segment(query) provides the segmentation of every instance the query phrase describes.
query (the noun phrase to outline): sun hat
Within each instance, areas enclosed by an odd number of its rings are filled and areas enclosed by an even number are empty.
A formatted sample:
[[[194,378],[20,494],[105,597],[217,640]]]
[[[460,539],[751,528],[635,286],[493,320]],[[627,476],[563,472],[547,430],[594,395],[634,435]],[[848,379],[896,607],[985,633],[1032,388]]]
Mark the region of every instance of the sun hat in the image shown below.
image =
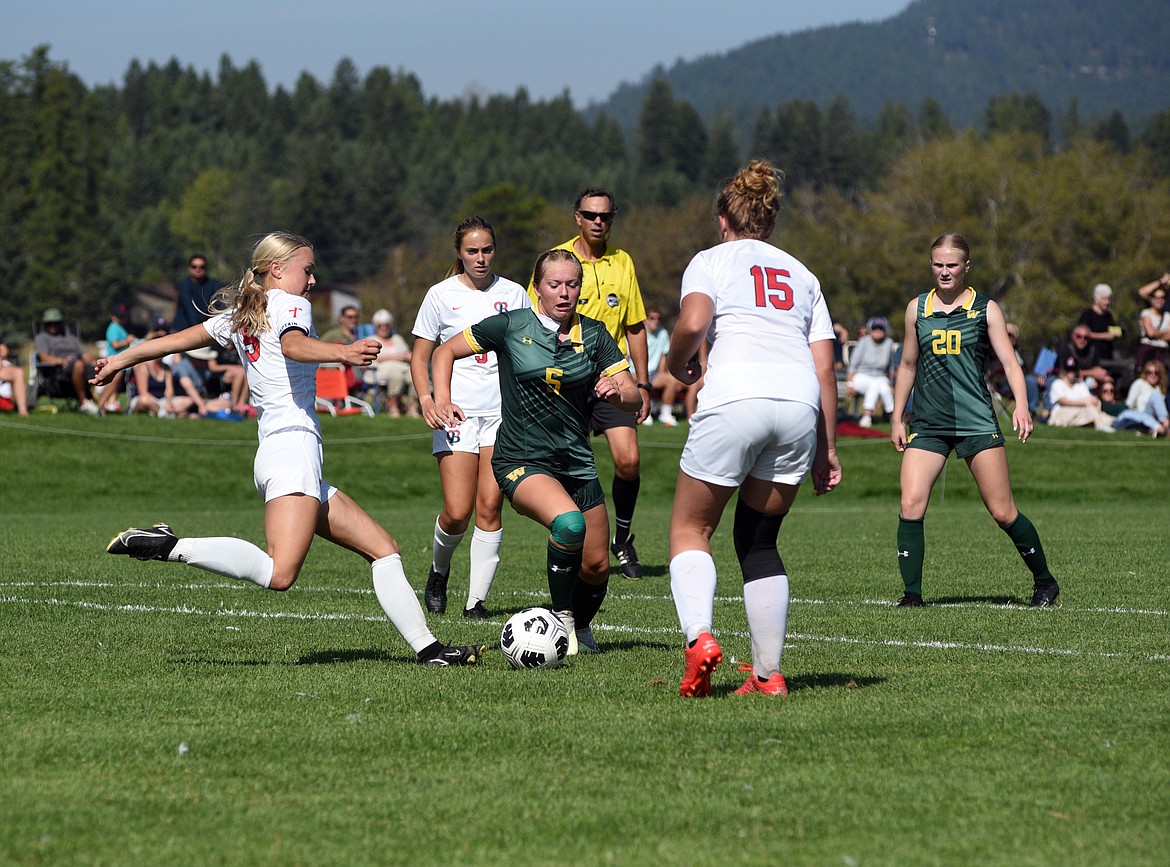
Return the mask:
[[[64,316],[60,308],[52,307],[45,310],[42,317],[42,323],[64,323]]]

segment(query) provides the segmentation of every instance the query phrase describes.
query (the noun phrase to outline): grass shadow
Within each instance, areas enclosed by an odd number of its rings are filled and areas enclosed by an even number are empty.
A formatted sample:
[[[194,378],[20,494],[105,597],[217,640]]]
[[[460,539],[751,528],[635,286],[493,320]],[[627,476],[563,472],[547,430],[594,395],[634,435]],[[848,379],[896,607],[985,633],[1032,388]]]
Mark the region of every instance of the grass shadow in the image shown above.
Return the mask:
[[[650,577],[662,577],[669,575],[669,567],[666,565],[655,565],[649,566],[643,563],[643,578]],[[619,569],[611,569],[611,577],[622,577]],[[637,583],[632,581],[630,583]]]
[[[329,650],[319,651],[303,655],[292,664],[299,665],[323,665],[340,664],[370,661],[399,663],[404,662],[417,662],[416,658],[412,656],[408,658],[401,655],[378,649],[366,650]]]
[[[815,689],[860,689],[878,685],[886,681],[885,677],[861,676],[844,673],[826,673],[784,676],[790,694]],[[712,694],[718,696],[733,695],[739,687],[734,685],[712,687]],[[745,671],[744,680],[749,675]]]
[[[615,641],[606,640],[606,633],[599,632],[594,634],[603,653],[626,650],[647,649],[671,651],[679,651],[680,645],[678,641],[657,641],[642,639],[635,639]]]
[[[977,604],[1005,605],[1018,604],[1025,604],[1028,600],[1015,596],[987,595],[989,596],[954,596],[938,597],[926,600],[928,606],[932,604],[942,605]]]

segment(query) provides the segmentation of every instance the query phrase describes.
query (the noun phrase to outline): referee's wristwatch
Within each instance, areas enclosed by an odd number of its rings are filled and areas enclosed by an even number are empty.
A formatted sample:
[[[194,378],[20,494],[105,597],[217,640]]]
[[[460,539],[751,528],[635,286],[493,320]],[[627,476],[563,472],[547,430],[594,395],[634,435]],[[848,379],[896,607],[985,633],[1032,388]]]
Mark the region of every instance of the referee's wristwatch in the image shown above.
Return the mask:
[[[652,387],[651,383],[636,383],[637,388],[650,392],[652,391]]]

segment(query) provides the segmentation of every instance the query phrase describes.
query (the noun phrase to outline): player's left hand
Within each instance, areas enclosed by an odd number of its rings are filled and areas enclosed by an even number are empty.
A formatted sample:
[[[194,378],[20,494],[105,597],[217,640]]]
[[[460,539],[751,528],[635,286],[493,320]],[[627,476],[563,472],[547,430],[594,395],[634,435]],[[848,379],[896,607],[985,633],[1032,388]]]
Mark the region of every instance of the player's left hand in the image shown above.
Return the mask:
[[[109,383],[114,377],[117,371],[113,368],[109,368],[110,362],[110,357],[104,357],[98,359],[93,362],[94,370],[94,376],[89,380],[89,384],[95,386],[101,386]]]
[[[1026,443],[1033,430],[1033,422],[1031,414],[1028,410],[1017,405],[1013,413],[1012,420],[1013,431],[1016,432],[1021,443]]]
[[[346,346],[346,363],[356,367],[368,367],[376,361],[383,345],[375,338],[364,338]]]

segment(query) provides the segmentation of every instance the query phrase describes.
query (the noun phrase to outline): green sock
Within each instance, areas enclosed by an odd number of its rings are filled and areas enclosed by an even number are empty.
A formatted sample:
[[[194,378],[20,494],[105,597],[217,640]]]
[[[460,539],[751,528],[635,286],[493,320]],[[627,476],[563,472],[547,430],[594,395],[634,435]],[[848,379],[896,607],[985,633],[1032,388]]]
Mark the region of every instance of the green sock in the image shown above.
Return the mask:
[[[573,590],[578,581],[582,559],[582,550],[567,550],[554,545],[550,539],[548,544],[547,565],[548,581],[553,607],[556,611],[571,610]]]
[[[1038,534],[1033,524],[1023,513],[1019,512],[1016,519],[1010,524],[1002,528],[1015,545],[1025,563],[1031,571],[1035,581],[1048,580],[1054,580],[1048,568],[1045,554]]]
[[[912,520],[899,517],[897,536],[897,549],[899,570],[907,593],[921,594],[922,577],[925,547],[923,519]]]

